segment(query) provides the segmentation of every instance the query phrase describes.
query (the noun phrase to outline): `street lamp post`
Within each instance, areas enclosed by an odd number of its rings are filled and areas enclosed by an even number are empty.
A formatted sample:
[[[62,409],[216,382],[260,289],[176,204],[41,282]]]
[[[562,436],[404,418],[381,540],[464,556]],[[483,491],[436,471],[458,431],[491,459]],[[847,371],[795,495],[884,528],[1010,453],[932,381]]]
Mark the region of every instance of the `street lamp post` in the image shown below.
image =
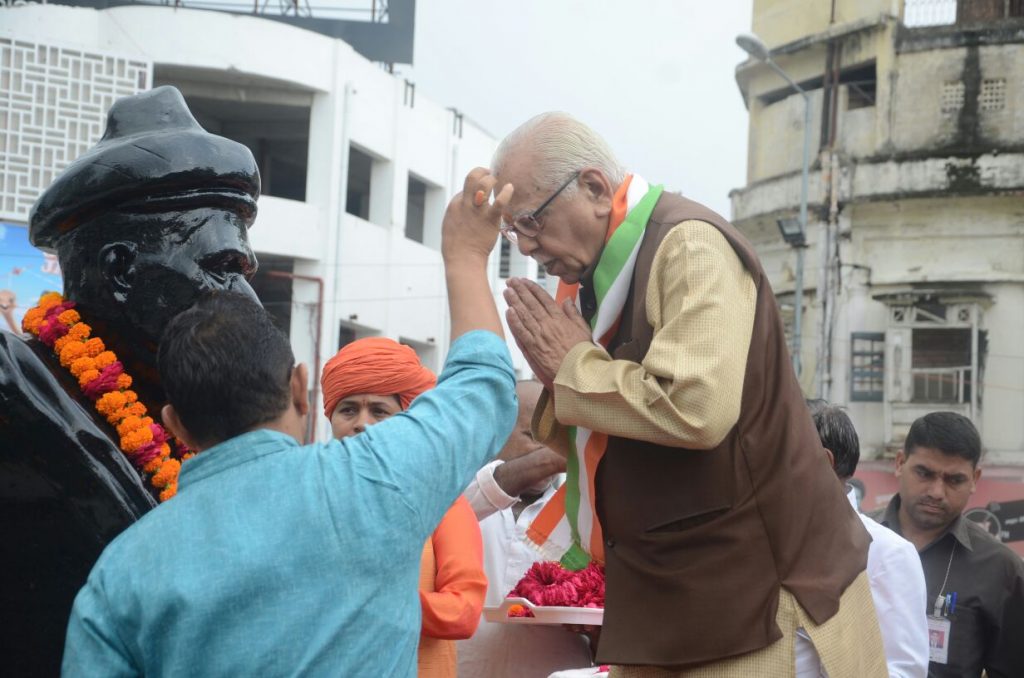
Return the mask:
[[[752,57],[768,65],[788,83],[804,99],[804,130],[799,217],[798,227],[799,233],[795,233],[791,219],[779,220],[779,227],[785,241],[797,251],[797,265],[795,285],[795,301],[794,334],[792,349],[792,359],[794,370],[799,378],[801,371],[802,321],[804,256],[806,247],[808,184],[811,136],[811,99],[809,93],[799,86],[771,57],[769,50],[763,41],[754,34],[748,33],[737,36],[736,43]]]

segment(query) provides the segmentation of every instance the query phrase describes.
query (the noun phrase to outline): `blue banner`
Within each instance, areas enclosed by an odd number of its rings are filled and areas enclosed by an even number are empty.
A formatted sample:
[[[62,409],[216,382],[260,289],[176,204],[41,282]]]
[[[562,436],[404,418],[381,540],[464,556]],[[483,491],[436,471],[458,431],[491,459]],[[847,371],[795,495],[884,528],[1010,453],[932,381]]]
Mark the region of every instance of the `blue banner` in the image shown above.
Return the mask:
[[[43,252],[30,245],[27,226],[0,222],[0,329],[21,334],[20,324],[25,312],[37,303],[40,296],[47,291],[62,291],[62,281],[56,256]]]

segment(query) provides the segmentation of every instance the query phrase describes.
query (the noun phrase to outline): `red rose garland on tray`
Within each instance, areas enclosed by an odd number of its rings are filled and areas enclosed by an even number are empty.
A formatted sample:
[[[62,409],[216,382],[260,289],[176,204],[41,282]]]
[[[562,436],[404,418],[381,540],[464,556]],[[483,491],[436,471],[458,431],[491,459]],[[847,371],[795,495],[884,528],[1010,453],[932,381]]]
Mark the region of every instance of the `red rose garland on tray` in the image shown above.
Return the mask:
[[[159,491],[160,502],[175,496],[181,461],[171,456],[171,436],[147,414],[147,409],[130,388],[132,381],[114,352],[107,350],[101,338],[91,336],[92,328],[82,321],[72,302],[66,300],[57,292],[42,295],[37,306],[27,311],[22,322],[23,329],[34,336],[51,349],[62,365],[76,378],[83,393],[95,403],[95,408],[117,431],[121,450],[135,466],[150,476],[149,483]],[[184,460],[193,456],[178,444],[178,450]]]
[[[585,569],[577,571],[566,570],[558,562],[538,562],[533,564],[516,586],[507,596],[525,598],[535,605],[592,608],[603,608],[605,600],[605,579],[603,566],[592,561]],[[529,617],[534,616],[529,609],[521,605],[514,605],[509,608],[508,617]]]

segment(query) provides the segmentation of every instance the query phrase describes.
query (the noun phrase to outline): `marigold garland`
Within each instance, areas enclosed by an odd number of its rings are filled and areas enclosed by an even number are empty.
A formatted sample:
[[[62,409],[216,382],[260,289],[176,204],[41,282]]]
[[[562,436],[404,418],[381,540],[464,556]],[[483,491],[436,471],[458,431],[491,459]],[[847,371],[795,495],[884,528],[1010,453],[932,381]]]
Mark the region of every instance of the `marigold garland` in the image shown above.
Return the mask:
[[[138,399],[138,394],[131,390],[132,380],[113,351],[107,350],[101,338],[91,337],[92,328],[83,321],[73,302],[67,301],[58,293],[45,293],[35,307],[27,311],[21,327],[51,349],[62,365],[76,378],[83,393],[95,403],[94,407],[118,433],[120,449],[136,467],[146,474],[150,474],[149,484],[158,490],[161,503],[176,495],[181,462],[172,456],[172,439],[162,426],[147,415],[147,408]],[[194,456],[178,444],[178,451],[183,460]]]

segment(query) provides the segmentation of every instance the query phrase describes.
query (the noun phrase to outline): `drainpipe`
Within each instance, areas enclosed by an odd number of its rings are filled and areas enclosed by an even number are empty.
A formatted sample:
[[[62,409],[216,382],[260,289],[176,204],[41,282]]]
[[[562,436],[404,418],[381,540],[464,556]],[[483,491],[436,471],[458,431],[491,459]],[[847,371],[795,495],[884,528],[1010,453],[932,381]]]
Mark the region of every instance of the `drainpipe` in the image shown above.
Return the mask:
[[[311,412],[307,422],[306,445],[314,440],[315,417],[319,395],[321,351],[321,338],[324,307],[324,281],[322,277],[312,276],[272,270],[266,274],[271,277],[313,282],[318,285],[318,295],[316,319],[316,329],[314,341],[313,378],[313,388],[311,402]]]
[[[333,258],[334,279],[332,300],[336,309],[341,290],[340,278],[341,274],[342,242],[343,225],[346,218],[347,200],[347,186],[350,172],[349,163],[351,147],[349,121],[351,106],[351,98],[355,92],[350,82],[346,81],[343,87],[340,139],[341,155],[341,167],[338,179],[339,189],[335,227],[335,236]],[[339,328],[335,327],[331,332],[337,332]]]

